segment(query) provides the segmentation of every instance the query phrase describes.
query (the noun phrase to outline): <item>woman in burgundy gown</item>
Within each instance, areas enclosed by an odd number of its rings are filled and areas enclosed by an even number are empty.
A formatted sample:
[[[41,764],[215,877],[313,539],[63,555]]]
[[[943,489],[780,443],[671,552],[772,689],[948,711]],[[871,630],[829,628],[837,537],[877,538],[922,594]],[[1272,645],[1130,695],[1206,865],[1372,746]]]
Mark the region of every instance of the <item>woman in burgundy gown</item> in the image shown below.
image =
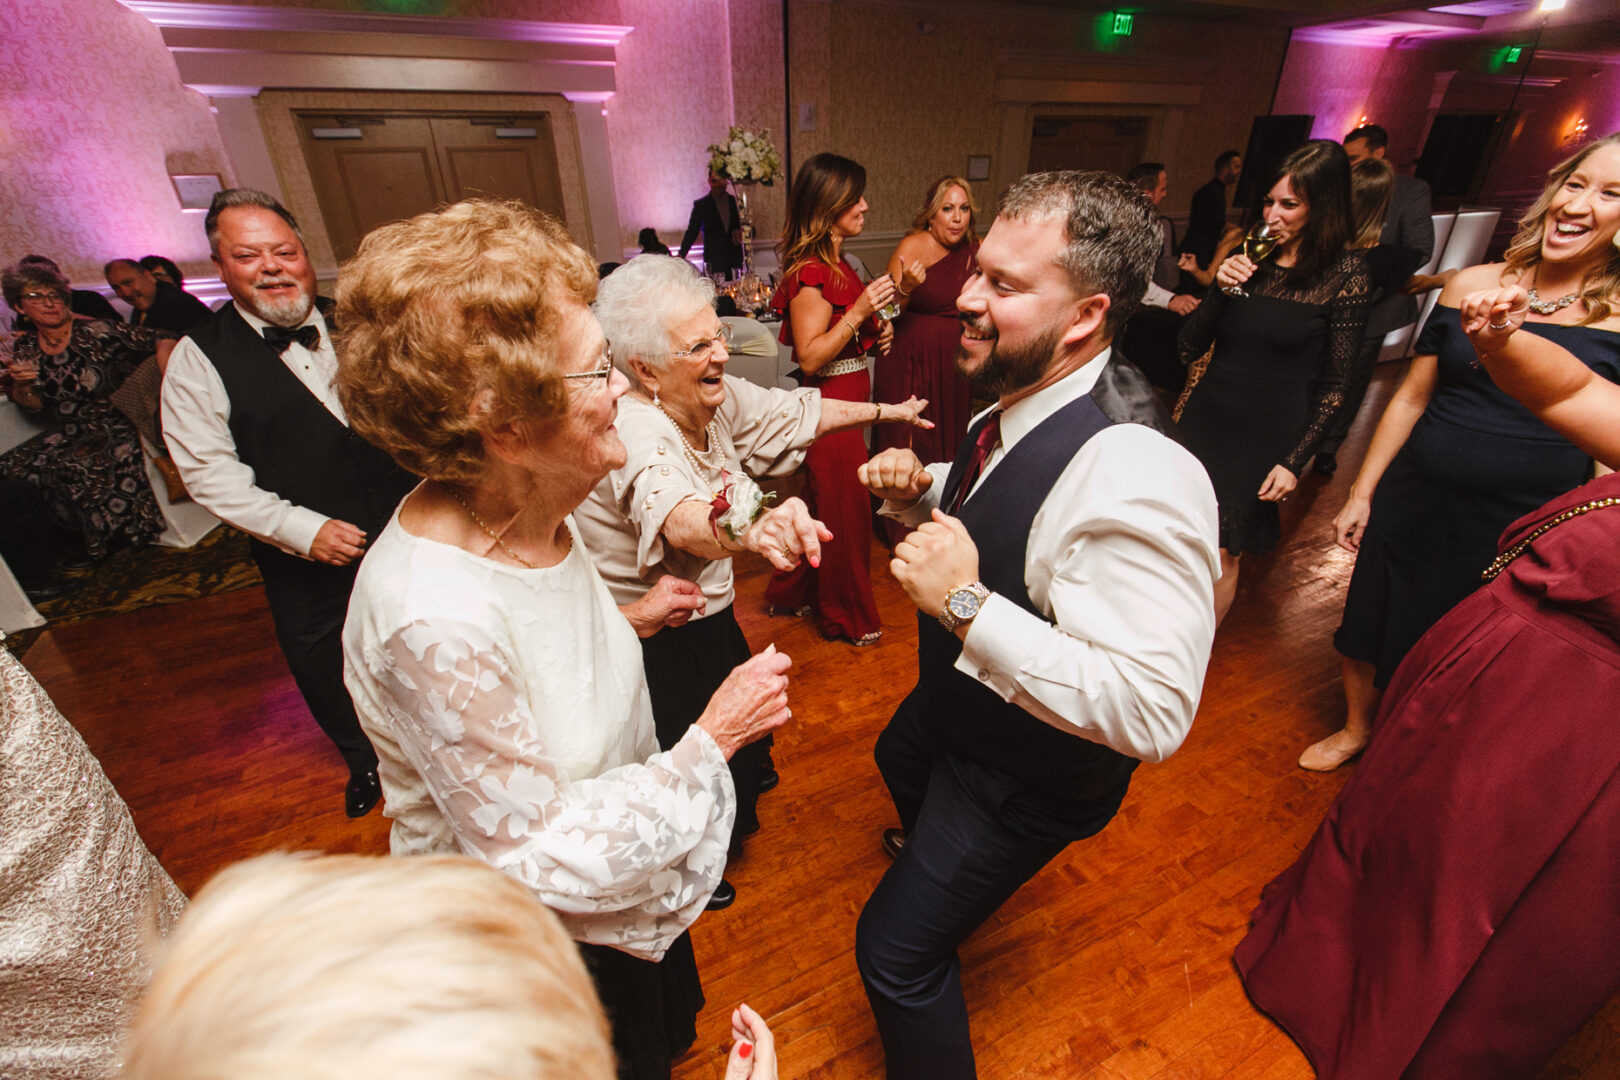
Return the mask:
[[[784,317],[780,341],[793,347],[794,361],[805,375],[805,384],[819,389],[823,398],[859,402],[871,401],[871,351],[886,353],[893,336],[892,324],[875,319],[875,313],[895,297],[895,284],[886,273],[865,287],[842,255],[843,243],[863,230],[867,205],[863,195],[867,173],[857,162],[826,152],[810,158],[799,171],[789,197],[787,222],[779,246],[784,275],[771,304]],[[868,457],[860,430],[851,429],[818,438],[806,455],[804,498],[811,516],[823,522],[834,537],[823,544],[819,565],[802,560],[792,572],[776,571],[767,587],[766,600],[772,607],[813,614],[823,635],[862,645],[875,644],[881,636],[880,621],[869,577],[872,518],[870,498],[855,474]]]
[[[909,447],[925,463],[952,460],[973,413],[967,379],[956,370],[955,357],[961,329],[955,300],[976,269],[978,239],[974,227],[975,207],[967,180],[948,175],[931,184],[920,213],[888,262],[889,277],[897,282],[896,301],[903,313],[895,322],[894,347],[874,367],[874,396],[879,401],[900,400],[915,396],[930,401],[934,429],[873,430],[872,452],[893,447]]]
[[[1407,655],[1389,686],[1362,761],[1299,860],[1267,888],[1235,960],[1253,1001],[1287,1029],[1325,1080],[1530,1077],[1620,986],[1620,744],[1614,722],[1620,682],[1620,475],[1609,474],[1561,496],[1509,526],[1483,586],[1443,617]],[[1459,320],[1494,380],[1549,425],[1601,462],[1620,467],[1620,391],[1548,338],[1517,332],[1531,300],[1524,288],[1514,285],[1468,296]],[[1610,243],[1620,223],[1620,199],[1610,198],[1576,225],[1592,243]],[[1607,276],[1620,275],[1620,255],[1614,256]]]

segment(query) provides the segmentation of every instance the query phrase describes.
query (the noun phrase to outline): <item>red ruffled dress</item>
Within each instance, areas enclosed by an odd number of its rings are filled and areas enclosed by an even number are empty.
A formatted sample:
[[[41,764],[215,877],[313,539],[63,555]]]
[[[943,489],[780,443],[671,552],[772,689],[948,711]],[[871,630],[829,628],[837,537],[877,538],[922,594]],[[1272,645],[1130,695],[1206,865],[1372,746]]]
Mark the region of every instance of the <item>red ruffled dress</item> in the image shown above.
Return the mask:
[[[810,447],[805,460],[806,483],[802,496],[812,516],[822,521],[834,536],[822,549],[821,566],[813,569],[805,560],[792,572],[775,572],[765,593],[768,604],[793,609],[809,605],[823,635],[854,640],[880,630],[880,620],[869,577],[869,562],[872,534],[872,509],[869,494],[857,479],[857,470],[869,457],[859,428],[823,435]],[[848,263],[840,260],[839,271],[822,262],[806,263],[789,274],[778,287],[770,304],[782,317],[781,343],[793,345],[789,304],[802,288],[817,288],[833,307],[833,321],[839,320],[859,298],[864,286]],[[804,385],[818,388],[824,398],[858,402],[870,401],[870,369],[825,378],[807,374]],[[866,356],[876,343],[879,328],[874,317],[867,319],[836,360]]]

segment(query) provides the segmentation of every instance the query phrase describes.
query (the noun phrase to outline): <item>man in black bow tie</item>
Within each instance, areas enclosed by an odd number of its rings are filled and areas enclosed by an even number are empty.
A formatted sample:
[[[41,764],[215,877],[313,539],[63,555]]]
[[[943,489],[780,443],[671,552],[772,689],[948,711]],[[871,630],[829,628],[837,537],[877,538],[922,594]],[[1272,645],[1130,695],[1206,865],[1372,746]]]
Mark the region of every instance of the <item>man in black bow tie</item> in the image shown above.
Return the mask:
[[[341,632],[352,584],[368,538],[382,528],[414,480],[383,453],[351,433],[332,383],[338,365],[328,322],[331,301],[315,295],[315,277],[294,218],[270,195],[248,189],[229,189],[216,195],[205,222],[214,262],[233,299],[177,346],[161,393],[165,439],[193,498],[218,517],[250,534],[252,553],[261,571],[279,643],[311,714],[336,745],[350,770],[344,805],[350,818],[366,814],[380,798],[375,753],[361,729],[342,680]]]

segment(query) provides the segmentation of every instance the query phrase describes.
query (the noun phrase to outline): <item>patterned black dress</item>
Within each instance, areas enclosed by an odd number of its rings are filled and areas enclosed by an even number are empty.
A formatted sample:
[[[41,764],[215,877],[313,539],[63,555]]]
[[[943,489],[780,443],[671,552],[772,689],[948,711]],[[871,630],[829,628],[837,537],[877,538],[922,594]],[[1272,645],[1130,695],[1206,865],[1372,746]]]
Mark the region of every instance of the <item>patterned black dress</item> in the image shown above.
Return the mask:
[[[1273,467],[1280,464],[1299,477],[1344,401],[1346,383],[1354,367],[1371,299],[1371,278],[1362,252],[1347,252],[1316,281],[1297,284],[1271,262],[1262,263],[1245,287],[1250,297],[1230,298],[1214,285],[1186,322],[1177,341],[1181,362],[1191,365],[1213,343],[1214,353],[1207,369],[1188,396],[1178,425],[1182,441],[1207,469],[1218,497],[1220,546],[1233,554],[1270,551],[1281,537],[1277,503],[1260,501],[1258,492]]]
[[[18,360],[36,362],[40,371],[36,386],[51,428],[0,456],[0,476],[38,486],[58,521],[83,534],[86,552],[97,559],[107,554],[119,539],[140,547],[158,536],[166,526],[146,475],[146,464],[135,425],[108,398],[154,352],[158,341],[171,334],[104,321],[75,319],[67,349],[56,355],[43,352],[34,333],[17,338],[13,353]]]

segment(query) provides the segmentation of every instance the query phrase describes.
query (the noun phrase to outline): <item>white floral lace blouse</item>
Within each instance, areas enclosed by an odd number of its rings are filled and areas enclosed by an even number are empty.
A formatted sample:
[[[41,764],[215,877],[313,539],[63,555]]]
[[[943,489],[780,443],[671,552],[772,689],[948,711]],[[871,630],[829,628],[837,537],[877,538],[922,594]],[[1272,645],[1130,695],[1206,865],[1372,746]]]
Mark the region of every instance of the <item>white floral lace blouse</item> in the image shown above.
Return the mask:
[[[656,961],[696,918],[721,879],[735,807],[734,790],[723,755],[710,736],[694,726],[669,752],[658,752],[638,641],[590,561],[570,518],[573,547],[561,564],[537,570],[508,567],[406,532],[396,514],[361,565],[344,630],[345,680],[363,725],[378,753],[393,855],[459,851],[487,862],[523,883],[559,916],[574,938]]]

